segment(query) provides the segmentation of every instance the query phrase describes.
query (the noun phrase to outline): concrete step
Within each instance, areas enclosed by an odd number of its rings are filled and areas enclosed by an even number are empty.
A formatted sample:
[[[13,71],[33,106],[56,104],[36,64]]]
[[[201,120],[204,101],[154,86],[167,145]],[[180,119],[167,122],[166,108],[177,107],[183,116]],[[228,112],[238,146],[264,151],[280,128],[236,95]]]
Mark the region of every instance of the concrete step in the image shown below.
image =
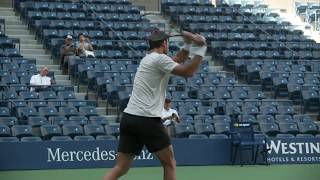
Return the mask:
[[[67,75],[55,75],[55,79],[58,80],[69,80],[69,76]]]
[[[83,99],[84,101],[86,93],[75,93],[76,98],[79,99]]]
[[[32,54],[26,53],[22,55],[25,56],[27,58],[34,58],[39,59],[37,58],[42,59],[51,59],[51,55],[42,55]]]
[[[10,29],[6,28],[6,34],[13,36],[16,35],[31,35],[31,32],[29,30],[23,29]]]
[[[14,9],[13,8],[5,7],[0,7],[0,11],[13,11]]]
[[[29,54],[42,55],[46,55],[46,51],[43,49],[22,49],[21,47],[20,52],[23,54]]]
[[[22,25],[24,24],[20,21],[16,20],[7,20],[5,21],[6,25]]]
[[[22,46],[29,45],[37,45],[38,44],[37,39],[36,41],[33,37],[33,39],[20,39],[20,42]]]
[[[97,107],[96,109],[98,114],[101,115],[106,115],[106,108],[104,107]]]
[[[12,30],[14,29],[19,30],[17,29],[24,30],[28,30],[28,27],[24,25],[7,25],[6,23],[6,30]]]
[[[69,86],[72,84],[70,80],[56,80],[56,84],[58,85],[62,85]],[[78,98],[77,95],[76,97]],[[80,97],[81,97],[81,96],[80,95]]]
[[[14,11],[6,11],[2,10],[4,11],[0,11],[0,16],[3,16],[1,17],[6,16],[15,16],[15,15]]]
[[[10,37],[22,39],[27,40],[35,40],[35,36],[33,35],[21,35],[13,34],[9,32],[6,32],[6,36],[7,35]]]
[[[41,44],[21,44],[21,49],[42,49],[43,47],[43,45]]]
[[[4,19],[6,20],[4,21],[19,21],[22,19],[18,16],[12,15],[1,15],[1,18]]]
[[[55,72],[54,73],[55,77],[57,75],[62,75],[62,71],[60,70],[59,70],[58,70],[53,69],[49,71]]]
[[[37,65],[54,65],[53,60],[51,59],[38,59],[37,57],[37,62],[36,60]]]
[[[56,70],[60,70],[60,65],[45,65],[48,67],[49,71]],[[41,65],[42,67],[43,65],[36,64],[38,70],[39,68],[40,70]]]

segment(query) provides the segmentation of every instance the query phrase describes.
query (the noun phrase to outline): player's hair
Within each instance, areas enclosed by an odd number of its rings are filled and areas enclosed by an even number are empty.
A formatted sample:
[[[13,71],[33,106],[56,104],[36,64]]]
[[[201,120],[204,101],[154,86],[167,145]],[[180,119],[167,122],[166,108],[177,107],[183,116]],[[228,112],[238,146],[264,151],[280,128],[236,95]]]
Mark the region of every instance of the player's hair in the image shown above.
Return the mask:
[[[160,48],[165,40],[166,41],[168,40],[166,39],[162,40],[156,41],[149,41],[149,50],[155,49],[156,48]]]

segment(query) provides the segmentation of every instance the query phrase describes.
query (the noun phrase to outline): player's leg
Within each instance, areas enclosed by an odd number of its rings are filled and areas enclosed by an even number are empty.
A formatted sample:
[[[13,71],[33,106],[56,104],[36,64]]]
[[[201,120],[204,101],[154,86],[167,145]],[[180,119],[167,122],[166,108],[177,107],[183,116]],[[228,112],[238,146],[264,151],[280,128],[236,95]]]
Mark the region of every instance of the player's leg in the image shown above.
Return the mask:
[[[116,180],[123,175],[125,175],[128,171],[129,170],[134,158],[134,156],[133,154],[129,154],[120,152],[118,152],[117,158],[117,162],[115,166],[108,172],[104,178],[104,180]]]
[[[155,153],[155,154],[158,158],[159,159],[162,166],[163,166],[164,172],[164,180],[176,180],[176,162],[174,158],[174,154],[173,150],[172,145],[169,146],[163,149],[156,152]]]

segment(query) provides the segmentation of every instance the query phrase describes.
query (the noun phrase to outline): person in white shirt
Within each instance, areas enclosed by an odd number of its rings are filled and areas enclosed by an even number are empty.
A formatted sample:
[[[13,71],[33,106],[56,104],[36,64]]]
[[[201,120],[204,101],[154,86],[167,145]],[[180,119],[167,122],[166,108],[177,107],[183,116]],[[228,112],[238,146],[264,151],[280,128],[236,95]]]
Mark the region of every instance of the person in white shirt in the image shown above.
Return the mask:
[[[168,127],[169,126],[176,124],[174,123],[179,123],[180,121],[178,113],[176,110],[171,108],[171,100],[170,98],[166,98],[165,100],[164,107],[162,111],[161,116],[163,123],[163,125]]]
[[[163,123],[163,124],[167,129],[169,137],[175,137],[175,124],[180,123],[180,119],[177,111],[176,110],[171,108],[171,100],[170,98],[166,98],[165,100],[164,107],[162,111],[161,116]]]
[[[48,68],[46,66],[42,66],[40,69],[40,73],[32,76],[30,80],[30,85],[33,86],[40,86],[40,88],[46,88],[51,85],[51,78],[47,76],[48,72]],[[30,90],[33,91],[37,89],[35,87],[31,87]]]
[[[132,93],[129,101],[120,121],[120,137],[118,147],[117,161],[114,167],[105,175],[104,180],[116,180],[123,175],[127,173],[134,159],[135,155],[139,155],[145,145],[149,153],[154,153],[160,161],[164,171],[164,180],[176,180],[176,163],[172,146],[167,131],[162,123],[161,114],[164,104],[166,94],[165,94],[171,74],[186,77],[191,77],[197,70],[201,64],[202,60],[205,55],[207,47],[205,38],[198,34],[194,34],[187,32],[182,32],[185,43],[183,48],[172,58],[167,55],[169,48],[169,35],[162,31],[153,31],[147,40],[149,40],[150,52],[141,61],[134,79]],[[190,54],[192,60],[188,63],[184,63],[188,58]]]

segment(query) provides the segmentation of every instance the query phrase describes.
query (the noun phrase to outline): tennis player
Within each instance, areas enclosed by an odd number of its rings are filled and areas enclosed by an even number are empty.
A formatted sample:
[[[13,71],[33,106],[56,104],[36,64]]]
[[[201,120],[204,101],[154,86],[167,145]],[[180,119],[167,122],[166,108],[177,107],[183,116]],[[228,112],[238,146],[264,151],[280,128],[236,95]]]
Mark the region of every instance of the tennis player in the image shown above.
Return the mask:
[[[171,74],[186,77],[191,77],[199,67],[206,52],[206,41],[204,37],[198,34],[194,34],[187,32],[181,32],[184,39],[184,47],[173,57],[166,56],[169,50],[168,44],[170,36],[161,31],[155,31],[150,35],[149,40],[150,51],[141,61],[134,80],[132,95],[124,112],[120,124],[120,136],[117,159],[116,165],[105,175],[104,180],[116,180],[123,175],[127,173],[133,161],[135,156],[141,153],[143,146],[146,146],[149,152],[154,153],[158,158],[164,170],[164,180],[176,180],[176,162],[174,156],[173,148],[171,144],[170,139],[161,120],[161,113],[164,105],[166,88]],[[190,63],[184,63],[189,56],[192,58]]]

